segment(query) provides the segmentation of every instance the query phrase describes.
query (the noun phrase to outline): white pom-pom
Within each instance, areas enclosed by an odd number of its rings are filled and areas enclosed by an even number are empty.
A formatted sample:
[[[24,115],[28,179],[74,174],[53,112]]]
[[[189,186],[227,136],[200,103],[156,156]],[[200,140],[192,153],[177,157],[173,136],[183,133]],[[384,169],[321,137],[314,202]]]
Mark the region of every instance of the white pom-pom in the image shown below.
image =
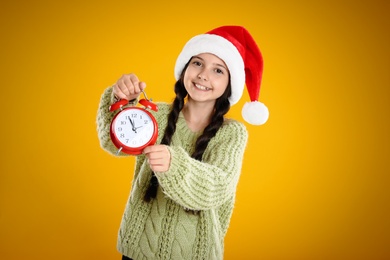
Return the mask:
[[[242,116],[246,122],[247,122],[253,125],[261,125],[265,123],[268,120],[269,114],[268,108],[262,103],[257,101],[252,101],[254,102],[246,102],[243,107],[242,112]]]

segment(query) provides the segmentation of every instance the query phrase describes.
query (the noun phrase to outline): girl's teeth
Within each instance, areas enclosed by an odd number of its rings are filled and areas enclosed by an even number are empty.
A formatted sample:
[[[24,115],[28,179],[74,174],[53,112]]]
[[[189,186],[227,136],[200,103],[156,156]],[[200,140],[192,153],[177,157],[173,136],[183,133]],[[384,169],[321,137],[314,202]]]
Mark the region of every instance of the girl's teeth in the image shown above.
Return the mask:
[[[195,84],[196,87],[202,90],[208,90],[210,89],[201,85]]]

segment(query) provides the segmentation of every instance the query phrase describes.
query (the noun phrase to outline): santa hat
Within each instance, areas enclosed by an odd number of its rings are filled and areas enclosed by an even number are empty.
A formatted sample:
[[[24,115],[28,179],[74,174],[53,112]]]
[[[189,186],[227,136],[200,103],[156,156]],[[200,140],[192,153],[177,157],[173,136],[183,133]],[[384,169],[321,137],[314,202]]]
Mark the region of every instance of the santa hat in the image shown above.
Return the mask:
[[[267,121],[269,114],[267,107],[262,103],[258,101],[263,70],[263,59],[260,51],[256,43],[248,31],[244,27],[238,26],[223,26],[212,30],[204,34],[197,35],[188,41],[179,55],[176,62],[175,69],[175,78],[178,80],[185,66],[193,56],[202,53],[210,53],[216,55],[225,62],[229,70],[231,83],[232,93],[229,100],[231,106],[237,103],[242,96],[245,84],[246,85],[251,102],[246,102],[243,107],[242,112],[243,118],[249,123],[255,125],[259,125],[263,124]]]

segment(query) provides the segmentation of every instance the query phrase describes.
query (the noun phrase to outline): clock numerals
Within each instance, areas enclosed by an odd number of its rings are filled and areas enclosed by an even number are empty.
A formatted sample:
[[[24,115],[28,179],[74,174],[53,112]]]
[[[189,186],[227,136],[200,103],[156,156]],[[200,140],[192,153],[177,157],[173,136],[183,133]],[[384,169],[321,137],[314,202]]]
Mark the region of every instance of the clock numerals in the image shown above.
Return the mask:
[[[131,114],[126,116],[126,118],[127,120],[132,119],[137,119],[139,117],[141,119],[142,119],[142,115],[136,114],[137,113],[133,113]]]
[[[125,113],[119,116],[114,127],[118,141],[125,146],[130,147],[140,147],[146,144],[154,134],[154,130],[152,122],[150,116],[141,110],[133,112]]]

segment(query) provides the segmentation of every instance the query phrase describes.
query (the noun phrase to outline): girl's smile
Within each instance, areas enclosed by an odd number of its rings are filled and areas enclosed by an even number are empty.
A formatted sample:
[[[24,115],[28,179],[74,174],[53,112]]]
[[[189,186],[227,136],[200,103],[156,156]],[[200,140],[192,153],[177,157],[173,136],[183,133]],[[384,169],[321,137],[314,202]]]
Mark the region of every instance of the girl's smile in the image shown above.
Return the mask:
[[[212,89],[205,86],[195,83],[194,82],[194,86],[198,89],[204,91],[208,91]]]

